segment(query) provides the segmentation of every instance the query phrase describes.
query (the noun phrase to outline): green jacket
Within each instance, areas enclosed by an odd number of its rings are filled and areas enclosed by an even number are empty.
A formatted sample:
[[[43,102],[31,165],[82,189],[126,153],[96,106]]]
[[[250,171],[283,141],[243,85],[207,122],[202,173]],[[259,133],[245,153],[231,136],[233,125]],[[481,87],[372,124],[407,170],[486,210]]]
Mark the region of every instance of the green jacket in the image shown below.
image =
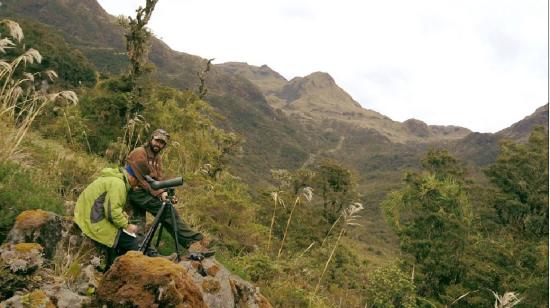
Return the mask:
[[[80,228],[84,234],[96,241],[109,247],[115,247],[117,243],[120,229],[126,228],[128,224],[128,220],[126,215],[123,210],[130,187],[127,180],[126,170],[121,169],[106,168],[101,171],[100,177],[87,186],[78,198],[74,212],[75,222]]]

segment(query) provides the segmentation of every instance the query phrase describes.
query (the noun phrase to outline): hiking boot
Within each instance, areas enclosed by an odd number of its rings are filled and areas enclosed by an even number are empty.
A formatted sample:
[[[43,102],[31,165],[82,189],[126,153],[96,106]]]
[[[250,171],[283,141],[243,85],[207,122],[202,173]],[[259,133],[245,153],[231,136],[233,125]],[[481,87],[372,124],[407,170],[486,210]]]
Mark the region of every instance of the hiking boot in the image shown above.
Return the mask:
[[[155,248],[149,247],[144,254],[149,257],[156,257],[161,256],[157,250]]]

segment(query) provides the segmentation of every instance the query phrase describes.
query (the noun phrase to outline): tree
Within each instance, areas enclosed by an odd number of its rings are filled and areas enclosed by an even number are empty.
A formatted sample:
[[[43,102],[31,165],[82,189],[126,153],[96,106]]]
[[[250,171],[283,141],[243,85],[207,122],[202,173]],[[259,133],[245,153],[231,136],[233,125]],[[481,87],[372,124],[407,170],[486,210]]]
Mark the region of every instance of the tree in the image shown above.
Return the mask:
[[[527,144],[518,144],[511,141],[504,141],[501,145],[501,152],[496,162],[487,169],[486,174],[498,190],[497,198],[494,199],[493,205],[501,222],[506,225],[512,227],[523,235],[532,237],[541,238],[548,236],[548,220],[549,216],[548,207],[548,134],[543,126],[535,127]]]
[[[408,173],[405,178],[405,187],[399,191],[390,194],[382,205],[389,222],[399,236],[402,250],[412,255],[417,269],[418,291],[421,296],[428,296],[438,298],[443,294],[446,287],[461,281],[466,269],[463,262],[464,252],[467,242],[471,212],[469,202],[463,185],[454,178],[453,173],[447,173],[443,170],[457,170],[456,160],[450,159],[445,151],[431,153],[425,161],[425,172],[421,174]],[[434,165],[429,162],[448,162],[446,168],[440,168],[440,164]]]
[[[333,224],[338,218],[344,207],[353,202],[357,195],[355,191],[355,183],[351,171],[334,161],[330,160],[322,160],[316,168],[316,174],[314,180],[316,189],[319,190],[323,200],[323,216],[329,224]]]

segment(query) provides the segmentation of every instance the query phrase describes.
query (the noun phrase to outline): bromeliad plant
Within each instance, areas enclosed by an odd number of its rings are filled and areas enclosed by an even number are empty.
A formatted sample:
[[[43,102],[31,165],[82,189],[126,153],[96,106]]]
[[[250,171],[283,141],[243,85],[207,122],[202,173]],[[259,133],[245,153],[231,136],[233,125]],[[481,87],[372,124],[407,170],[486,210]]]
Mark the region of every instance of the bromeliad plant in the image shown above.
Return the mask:
[[[42,56],[37,50],[30,48],[19,55],[7,57],[7,51],[13,48],[22,41],[24,35],[20,26],[16,22],[6,19],[0,20],[0,26],[6,31],[7,36],[0,35],[0,55],[7,58],[0,58],[0,119],[9,126],[5,128],[8,136],[1,138],[5,143],[0,149],[0,162],[13,158],[26,134],[37,116],[41,114],[48,105],[55,104],[63,105],[69,103],[75,104],[79,101],[74,91],[63,91],[52,93],[48,93],[49,83],[57,78],[57,74],[51,70],[33,73],[29,72],[27,65],[42,62]]]

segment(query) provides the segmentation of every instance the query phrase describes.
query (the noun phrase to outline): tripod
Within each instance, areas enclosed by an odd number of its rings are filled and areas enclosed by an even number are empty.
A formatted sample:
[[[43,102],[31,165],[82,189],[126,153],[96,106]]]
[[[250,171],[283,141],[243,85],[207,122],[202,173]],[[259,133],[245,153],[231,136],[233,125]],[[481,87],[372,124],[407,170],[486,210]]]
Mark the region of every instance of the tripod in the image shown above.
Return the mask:
[[[170,215],[172,224],[173,238],[175,242],[175,245],[177,257],[177,261],[180,262],[180,250],[178,240],[176,218],[175,210],[173,206],[173,200],[175,196],[175,192],[174,188],[167,188],[168,196],[162,205],[160,209],[154,219],[153,223],[151,227],[148,231],[139,249],[143,253],[145,253],[149,247],[156,231],[160,225],[160,230],[157,239],[156,246],[158,247],[161,239],[163,227],[161,220],[165,215]]]

